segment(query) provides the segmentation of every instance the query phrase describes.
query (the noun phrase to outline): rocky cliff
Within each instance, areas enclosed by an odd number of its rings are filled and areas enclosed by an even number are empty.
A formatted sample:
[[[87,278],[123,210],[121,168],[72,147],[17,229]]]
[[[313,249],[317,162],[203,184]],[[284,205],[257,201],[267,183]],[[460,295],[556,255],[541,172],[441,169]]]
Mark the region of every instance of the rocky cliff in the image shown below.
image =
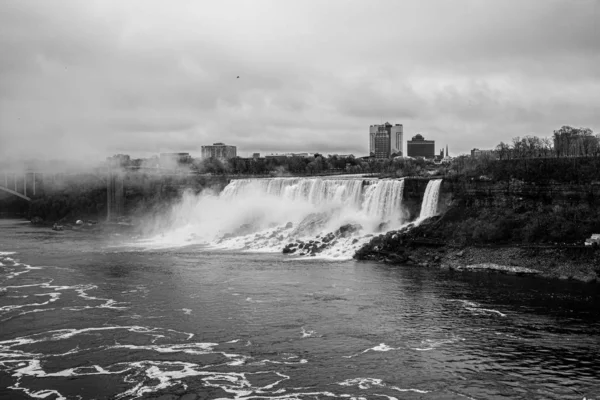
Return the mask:
[[[459,181],[445,180],[442,184],[437,216],[425,221],[420,226],[411,226],[375,237],[355,254],[355,259],[374,260],[395,264],[434,265],[457,269],[479,265],[491,264],[484,268],[474,268],[479,270],[518,271],[518,268],[526,268],[543,275],[593,281],[600,272],[600,251],[595,247],[583,246],[585,239],[593,233],[600,233],[600,184],[530,183],[515,181],[496,183],[483,180]],[[427,181],[420,179],[407,179],[405,183],[404,204],[413,218],[418,215],[420,203]]]

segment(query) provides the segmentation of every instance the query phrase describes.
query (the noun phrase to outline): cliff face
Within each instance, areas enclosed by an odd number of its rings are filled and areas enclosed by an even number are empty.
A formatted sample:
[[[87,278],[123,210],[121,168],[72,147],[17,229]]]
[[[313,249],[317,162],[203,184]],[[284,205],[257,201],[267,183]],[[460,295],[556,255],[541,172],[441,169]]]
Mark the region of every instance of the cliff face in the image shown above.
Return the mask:
[[[600,183],[580,184],[548,183],[538,183],[517,181],[494,183],[482,181],[462,182],[444,181],[442,191],[446,194],[445,198],[447,206],[457,202],[462,203],[466,206],[482,208],[517,208],[525,206],[529,208],[551,205],[556,205],[570,207],[581,205],[587,206],[600,205]]]
[[[593,233],[600,233],[600,184],[528,183],[517,181],[495,183],[487,181],[470,181],[464,182],[445,180],[441,185],[438,208],[438,216],[428,219],[418,226],[377,236],[356,253],[355,258],[365,260],[374,260],[395,264],[417,264],[423,266],[439,265],[443,267],[460,269],[466,266],[481,265],[485,263],[501,263],[517,267],[532,268],[544,275],[593,281],[600,272],[596,270],[600,262],[600,252],[597,248],[585,247],[582,242]],[[405,183],[404,204],[413,219],[418,215],[427,180],[419,179],[407,179]]]
[[[578,184],[552,183],[529,183],[515,180],[510,182],[499,182],[477,181],[463,182],[448,180],[444,180],[441,187],[438,209],[441,214],[453,207],[476,209],[523,209],[536,210],[551,205],[561,207],[600,207],[600,183]],[[424,179],[410,179],[405,179],[403,203],[413,219],[419,215],[421,203],[428,181]]]

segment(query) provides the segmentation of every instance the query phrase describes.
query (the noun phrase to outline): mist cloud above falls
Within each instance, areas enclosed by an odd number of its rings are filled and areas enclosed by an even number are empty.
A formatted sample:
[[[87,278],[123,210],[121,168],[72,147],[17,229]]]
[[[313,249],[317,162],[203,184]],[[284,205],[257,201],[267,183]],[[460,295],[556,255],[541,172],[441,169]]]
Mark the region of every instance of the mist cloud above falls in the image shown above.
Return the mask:
[[[143,156],[164,151],[186,151],[199,156],[201,145],[220,141],[238,145],[238,153],[288,151],[367,154],[367,125],[387,120],[405,125],[405,139],[419,132],[436,141],[439,148],[448,142],[452,153],[466,152],[474,147],[489,148],[503,140],[528,134],[547,135],[562,125],[569,124],[600,130],[600,2],[592,0],[568,1],[443,2],[276,1],[166,2],[144,1],[6,1],[0,2],[0,156],[15,155],[100,159],[117,152]]]

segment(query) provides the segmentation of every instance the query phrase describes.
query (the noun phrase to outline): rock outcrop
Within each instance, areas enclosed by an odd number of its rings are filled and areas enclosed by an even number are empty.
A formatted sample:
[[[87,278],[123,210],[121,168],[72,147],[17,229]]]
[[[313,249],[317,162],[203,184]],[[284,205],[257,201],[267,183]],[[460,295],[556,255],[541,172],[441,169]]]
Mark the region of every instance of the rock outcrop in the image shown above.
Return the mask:
[[[339,239],[348,238],[359,234],[362,229],[361,224],[347,224],[342,226],[334,232],[330,232],[322,236],[318,235],[315,239],[306,241],[298,240],[287,244],[283,249],[283,254],[292,254],[304,256],[314,256],[335,245]]]

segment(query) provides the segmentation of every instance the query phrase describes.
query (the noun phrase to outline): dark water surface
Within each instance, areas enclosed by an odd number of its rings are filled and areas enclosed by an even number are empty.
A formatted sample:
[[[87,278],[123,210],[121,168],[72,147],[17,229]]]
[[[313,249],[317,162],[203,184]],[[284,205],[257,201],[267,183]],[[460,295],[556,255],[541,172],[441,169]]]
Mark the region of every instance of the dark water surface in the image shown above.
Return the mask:
[[[201,398],[276,399],[355,398],[380,399],[600,399],[600,295],[597,285],[474,273],[459,273],[411,267],[392,267],[375,263],[296,260],[277,254],[215,252],[198,247],[153,250],[119,246],[126,237],[103,238],[84,232],[55,232],[13,220],[0,220],[0,252],[16,252],[0,256],[0,345],[0,398],[91,399],[153,398],[166,393],[197,393]]]

